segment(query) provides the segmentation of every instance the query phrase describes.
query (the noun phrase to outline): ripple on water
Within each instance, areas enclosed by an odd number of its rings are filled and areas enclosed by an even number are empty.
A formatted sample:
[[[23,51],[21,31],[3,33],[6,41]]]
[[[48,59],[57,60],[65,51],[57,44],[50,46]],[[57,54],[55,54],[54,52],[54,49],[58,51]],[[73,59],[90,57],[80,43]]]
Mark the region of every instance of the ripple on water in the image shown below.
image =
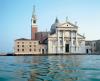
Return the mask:
[[[7,81],[7,78],[3,77],[5,78],[1,77],[0,76],[0,81]]]
[[[71,55],[73,56],[40,56],[34,57],[36,56],[26,57],[6,57],[6,61],[4,57],[0,57],[0,81],[100,81],[100,56],[85,56],[85,55],[80,56],[76,55],[78,56]]]

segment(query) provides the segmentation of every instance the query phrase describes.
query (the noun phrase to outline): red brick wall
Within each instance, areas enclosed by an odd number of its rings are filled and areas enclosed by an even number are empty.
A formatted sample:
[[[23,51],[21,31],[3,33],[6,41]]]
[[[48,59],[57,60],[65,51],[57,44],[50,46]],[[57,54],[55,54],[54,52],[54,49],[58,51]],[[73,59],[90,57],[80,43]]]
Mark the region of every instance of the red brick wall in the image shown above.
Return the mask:
[[[39,40],[41,44],[43,42],[44,40],[45,39],[46,39],[48,35],[48,33],[46,32],[37,32],[36,35],[36,40]]]
[[[35,35],[37,31],[37,27],[32,27],[31,32],[31,38],[32,40],[36,40],[36,36]]]

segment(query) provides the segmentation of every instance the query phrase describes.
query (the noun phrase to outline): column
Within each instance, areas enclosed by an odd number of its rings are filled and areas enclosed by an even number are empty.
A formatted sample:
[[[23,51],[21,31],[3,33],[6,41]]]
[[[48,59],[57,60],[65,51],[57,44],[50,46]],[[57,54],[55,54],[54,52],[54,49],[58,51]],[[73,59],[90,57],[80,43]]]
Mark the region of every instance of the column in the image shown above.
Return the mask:
[[[73,32],[71,30],[71,53],[73,50]]]
[[[59,30],[57,28],[57,53],[59,53]]]
[[[75,41],[75,51],[77,51],[78,44],[77,35],[77,30],[75,33],[76,38]]]
[[[64,29],[62,33],[63,33],[63,37],[62,35],[63,39],[63,53],[65,53],[65,47],[64,36]]]

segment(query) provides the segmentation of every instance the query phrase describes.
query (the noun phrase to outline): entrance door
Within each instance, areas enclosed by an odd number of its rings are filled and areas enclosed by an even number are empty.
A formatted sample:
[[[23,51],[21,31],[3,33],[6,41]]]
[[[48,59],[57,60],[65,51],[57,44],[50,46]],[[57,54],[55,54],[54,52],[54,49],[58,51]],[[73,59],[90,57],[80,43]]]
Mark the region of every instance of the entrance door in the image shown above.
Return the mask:
[[[44,49],[42,49],[42,54],[44,54]]]
[[[69,52],[69,44],[65,44],[65,52]]]
[[[86,49],[86,53],[90,52],[88,51],[90,50]]]

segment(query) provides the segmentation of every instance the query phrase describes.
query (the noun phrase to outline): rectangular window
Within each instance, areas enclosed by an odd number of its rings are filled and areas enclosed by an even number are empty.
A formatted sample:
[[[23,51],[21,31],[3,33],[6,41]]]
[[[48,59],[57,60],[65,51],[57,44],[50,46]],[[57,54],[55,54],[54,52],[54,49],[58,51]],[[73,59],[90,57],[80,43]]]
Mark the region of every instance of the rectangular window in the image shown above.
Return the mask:
[[[61,46],[63,44],[63,40],[61,38],[60,42]]]
[[[24,51],[24,49],[21,50]]]
[[[19,49],[16,50],[19,52]]]
[[[24,44],[24,42],[21,43]]]
[[[41,49],[39,49],[39,52],[41,52]]]
[[[36,49],[33,50],[36,51]]]
[[[19,42],[16,43],[19,44]]]
[[[16,46],[19,47],[19,45]]]
[[[21,46],[24,47],[24,45]]]
[[[30,53],[32,50],[33,49],[29,49]]]
[[[74,39],[73,44],[74,46],[76,42],[76,41]]]
[[[34,42],[34,44],[37,44],[37,42]]]
[[[36,47],[36,45],[33,46]]]

